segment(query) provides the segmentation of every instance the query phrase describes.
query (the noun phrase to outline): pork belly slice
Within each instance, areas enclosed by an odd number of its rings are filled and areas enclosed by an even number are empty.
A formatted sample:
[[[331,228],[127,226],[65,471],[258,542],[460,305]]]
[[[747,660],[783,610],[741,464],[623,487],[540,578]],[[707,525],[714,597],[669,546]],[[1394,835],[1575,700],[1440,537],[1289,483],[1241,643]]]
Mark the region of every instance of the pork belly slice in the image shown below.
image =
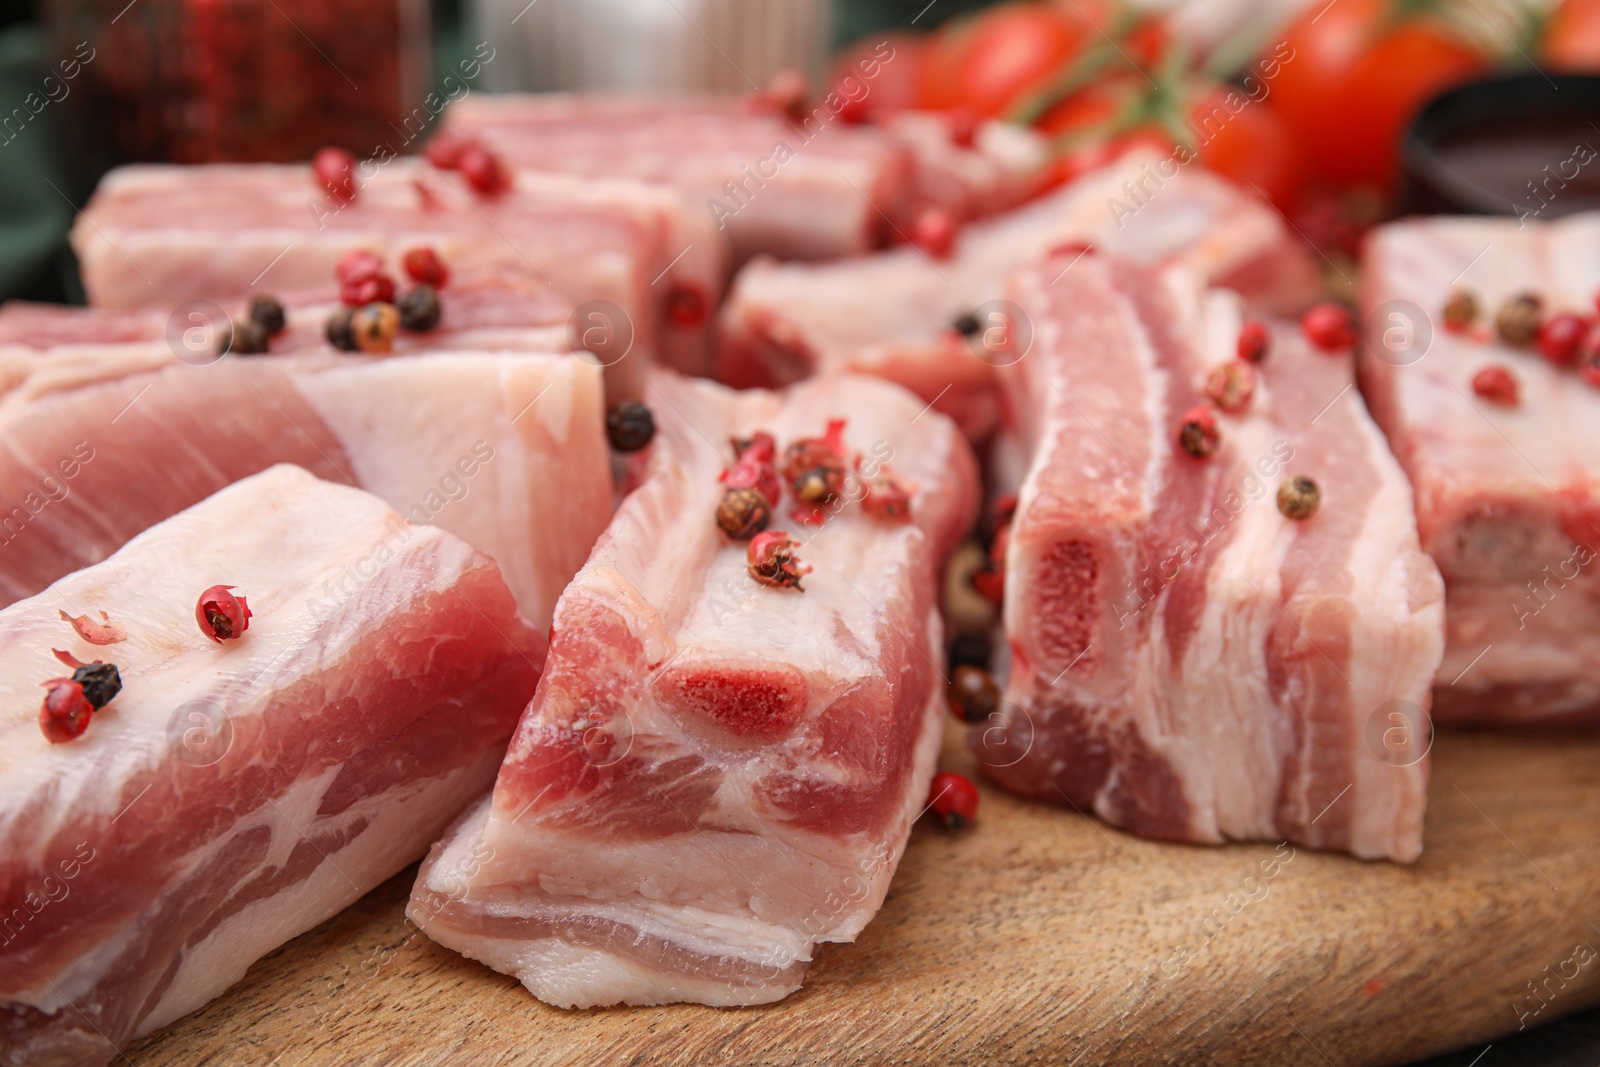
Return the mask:
[[[105,1063],[127,1042],[196,1009],[241,978],[252,961],[329,917],[419,857],[464,807],[490,785],[517,718],[535,688],[546,650],[542,636],[523,618],[492,560],[441,529],[411,525],[377,498],[283,464],[240,482],[147,531],[113,555],[0,612],[0,949],[0,1061],[21,1065]],[[66,673],[51,648],[117,664],[123,689],[73,742],[50,744],[37,725],[43,681]],[[194,610],[200,592],[220,582],[237,586],[254,614],[241,638],[220,646],[199,631]],[[99,648],[79,639],[57,612],[106,612],[126,629],[127,640]],[[354,572],[362,581],[341,596],[325,588]]]
[[[1422,845],[1429,693],[1443,648],[1443,595],[1439,573],[1418,545],[1410,487],[1352,386],[1351,357],[1314,352],[1294,325],[1276,324],[1253,404],[1241,417],[1220,416],[1221,449],[1203,461],[1178,448],[1174,439],[1207,367],[1233,358],[1242,311],[1233,293],[1203,291],[1184,269],[1153,271],[1095,255],[1061,276],[1059,259],[1020,272],[1012,297],[1032,315],[1039,331],[1033,353],[1002,373],[1022,419],[1030,460],[1007,544],[1004,619],[1011,664],[1000,723],[973,730],[972,744],[994,779],[1019,794],[1089,811],[1140,835],[1181,841],[1282,840],[1371,858],[1416,860]],[[1284,517],[1275,500],[1282,480],[1309,475],[1321,486],[1321,510],[1302,522]]]
[[[360,356],[228,356],[202,367],[181,362],[162,344],[62,345],[42,353],[0,345],[0,604],[31,595],[77,568],[101,561],[135,535],[231,483],[279,462],[297,463],[321,477],[370,490],[415,521],[435,524],[495,558],[526,616],[547,628],[559,592],[581,565],[612,511],[600,370],[577,357],[457,352],[383,360]]]
[[[833,264],[809,265],[756,261],[738,272],[722,315],[717,377],[739,387],[784,385],[814,373],[863,372],[898,382],[951,416],[974,441],[988,435],[998,424],[999,407],[993,367],[1011,360],[1011,350],[989,351],[983,347],[984,331],[1003,324],[995,315],[1009,272],[1065,244],[1080,241],[1146,264],[1186,262],[1214,284],[1236,288],[1260,308],[1293,309],[1313,298],[1316,279],[1306,250],[1271,207],[1254,195],[1191,167],[1159,182],[1157,157],[1136,153],[1010,213],[965,227],[950,258],[936,261],[909,247]],[[980,331],[969,339],[952,327],[960,317],[977,313]],[[1018,339],[1037,326],[1017,326]]]
[[[976,465],[955,428],[908,393],[872,379],[818,379],[785,394],[731,391],[706,383],[657,375],[649,392],[659,429],[642,485],[630,495],[559,605],[547,678],[520,725],[492,796],[432,851],[421,872],[407,913],[435,940],[520,979],[538,998],[562,1007],[688,1001],[722,1006],[774,1002],[799,987],[817,943],[853,940],[877,910],[926,795],[942,731],[944,662],[936,593],[938,566],[974,518]],[[765,429],[784,441],[817,434],[831,418],[845,418],[847,445],[887,466],[914,493],[909,524],[883,524],[852,503],[820,528],[783,527],[803,538],[804,592],[758,587],[746,573],[746,544],[726,540],[714,523],[729,437]]]
[[[456,350],[564,353],[571,351],[571,302],[535,279],[509,271],[493,271],[476,277],[453,277],[440,295],[440,320],[437,328],[425,332],[397,331],[392,352],[397,355]],[[210,310],[151,307],[132,309],[75,307],[12,300],[0,306],[0,345],[19,345],[41,350],[67,345],[157,342],[176,334],[173,351],[189,361],[202,362],[213,348],[214,330],[224,322]],[[273,294],[286,309],[286,329],[270,341],[270,354],[336,351],[326,339],[326,321],[341,305],[331,276],[324,285]],[[236,323],[248,318],[248,299],[232,298],[221,301],[217,308]],[[191,343],[186,346],[184,334],[192,329]],[[392,264],[395,275],[401,276],[399,262]]]
[[[1506,300],[1527,292],[1542,296],[1546,314],[1568,311],[1591,316],[1600,279],[1600,214],[1588,213],[1557,221],[1440,218],[1395,223],[1375,230],[1364,249],[1363,302],[1369,333],[1360,366],[1368,402],[1415,487],[1421,543],[1436,561],[1446,581],[1448,642],[1434,697],[1439,721],[1510,725],[1600,723],[1600,534],[1600,395],[1571,369],[1554,367],[1533,350],[1512,349],[1493,336],[1493,316]],[[1471,383],[1478,372],[1497,363],[1518,380],[1521,400],[1512,408],[1477,397]],[[1457,287],[1475,294],[1484,311],[1474,332],[1459,335],[1443,328],[1442,307]]]
[[[489,197],[472,192],[461,177],[416,160],[396,160],[378,169],[343,209],[314,180],[307,165],[122,166],[104,178],[74,229],[73,238],[91,304],[113,308],[170,307],[190,299],[224,300],[259,291],[327,288],[339,257],[352,248],[365,247],[395,261],[412,246],[431,245],[452,269],[469,274],[509,271],[546,283],[575,305],[602,299],[621,309],[633,334],[627,356],[605,349],[609,383],[619,396],[636,394],[649,359],[667,352],[689,363],[702,362],[707,325],[674,326],[667,306],[687,292],[709,304],[722,292],[726,255],[710,218],[686,208],[672,192],[643,183],[530,173],[518,175],[513,191]],[[622,332],[613,312],[601,326]],[[597,324],[584,314],[584,331]]]

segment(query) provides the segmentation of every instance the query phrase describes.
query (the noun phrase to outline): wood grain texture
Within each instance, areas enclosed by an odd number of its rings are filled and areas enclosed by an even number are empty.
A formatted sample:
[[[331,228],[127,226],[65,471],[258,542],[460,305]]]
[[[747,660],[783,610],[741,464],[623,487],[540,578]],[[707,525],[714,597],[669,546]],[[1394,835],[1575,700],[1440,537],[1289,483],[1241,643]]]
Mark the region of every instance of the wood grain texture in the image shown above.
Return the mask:
[[[856,944],[824,947],[803,990],[778,1005],[734,1011],[689,1006],[563,1012],[536,1001],[513,981],[432,944],[402,914],[414,868],[261,962],[226,996],[126,1051],[137,1067],[164,1065],[701,1064],[1324,1064],[1341,1067],[1402,1062],[1516,1031],[1521,1011],[1532,1026],[1600,1001],[1600,959],[1569,964],[1579,943],[1600,947],[1600,735],[1515,736],[1443,734],[1435,746],[1424,858],[1411,868],[1259,845],[1204,848],[1140,841],[1076,814],[1026,804],[985,788],[978,826],[960,835],[919,824],[883,909]],[[942,765],[972,770],[952,727]],[[1545,1007],[1528,985],[1543,982]]]

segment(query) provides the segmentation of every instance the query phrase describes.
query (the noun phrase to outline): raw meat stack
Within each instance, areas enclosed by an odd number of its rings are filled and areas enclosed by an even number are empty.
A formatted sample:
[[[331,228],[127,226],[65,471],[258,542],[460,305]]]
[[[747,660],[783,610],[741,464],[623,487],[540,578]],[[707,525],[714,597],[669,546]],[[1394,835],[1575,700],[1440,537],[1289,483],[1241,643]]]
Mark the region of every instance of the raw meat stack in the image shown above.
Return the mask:
[[[1003,372],[1032,457],[1005,543],[1005,622],[1011,673],[999,726],[974,731],[974,747],[996,780],[1025,795],[1093,811],[1142,835],[1185,841],[1281,840],[1407,862],[1420,855],[1426,779],[1426,710],[1443,643],[1443,594],[1437,570],[1418,547],[1410,487],[1353,390],[1350,351],[1315,352],[1294,325],[1275,328],[1262,365],[1239,362],[1240,308],[1231,293],[1208,295],[1184,269],[1159,272],[1091,255],[1063,277],[1058,259],[1020,273],[1011,291],[1039,326],[1035,351]],[[1231,370],[1254,387],[1210,394],[1202,391],[1217,369]],[[1409,746],[1384,746],[1392,726],[1412,731]]]
[[[1600,721],[1600,528],[1600,452],[1592,445],[1600,422],[1600,395],[1575,365],[1582,328],[1554,359],[1540,352],[1531,335],[1509,345],[1494,320],[1510,301],[1529,294],[1541,304],[1536,316],[1593,315],[1600,276],[1600,215],[1586,214],[1551,223],[1459,218],[1406,221],[1382,227],[1368,239],[1363,303],[1370,335],[1362,357],[1363,389],[1416,489],[1419,533],[1446,579],[1449,638],[1434,697],[1440,721],[1497,724],[1570,724]],[[1482,394],[1474,381],[1492,367],[1505,372],[1514,392]],[[1446,305],[1459,294],[1479,308],[1472,320],[1447,323]]]

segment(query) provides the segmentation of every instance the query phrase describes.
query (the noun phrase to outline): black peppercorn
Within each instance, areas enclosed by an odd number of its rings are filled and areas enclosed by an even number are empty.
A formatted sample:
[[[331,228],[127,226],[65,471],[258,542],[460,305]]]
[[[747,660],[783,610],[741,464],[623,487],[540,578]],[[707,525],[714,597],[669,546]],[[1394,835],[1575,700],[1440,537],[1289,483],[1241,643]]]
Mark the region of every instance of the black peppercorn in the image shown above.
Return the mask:
[[[268,352],[268,340],[267,335],[260,325],[252,321],[247,321],[222,327],[218,334],[217,344],[219,353],[245,355],[262,354]]]
[[[622,401],[612,406],[606,413],[606,429],[611,448],[624,453],[637,451],[649,444],[655,433],[654,417],[648,407],[637,401]]]
[[[994,679],[987,671],[975,666],[962,665],[955,669],[949,688],[949,701],[952,712],[956,717],[970,723],[987,721],[1000,707],[1000,690]]]
[[[262,329],[268,337],[276,336],[286,328],[286,313],[284,307],[276,298],[266,295],[257,295],[251,299],[248,311],[248,318]]]
[[[765,496],[755,488],[733,488],[726,491],[716,513],[716,521],[724,533],[736,540],[747,540],[767,529],[771,516],[771,507]]]
[[[954,319],[951,325],[954,330],[966,337],[970,337],[978,333],[981,328],[981,324],[975,315],[971,313],[964,313]]]
[[[76,668],[71,676],[73,681],[81,686],[85,698],[97,710],[103,707],[117,695],[122,685],[117,667],[113,664],[96,661]]]
[[[433,286],[424,284],[418,286],[402,296],[397,304],[401,328],[411,331],[422,332],[432,330],[438,326],[441,316],[441,308],[437,291]]]
[[[1280,512],[1294,521],[1310,519],[1319,509],[1321,501],[1320,487],[1312,478],[1302,475],[1296,475],[1281,483],[1277,493],[1277,502]]]
[[[325,327],[326,338],[333,347],[342,351],[356,351],[356,346],[351,327],[352,319],[356,309],[348,306],[341,306],[328,317]]]

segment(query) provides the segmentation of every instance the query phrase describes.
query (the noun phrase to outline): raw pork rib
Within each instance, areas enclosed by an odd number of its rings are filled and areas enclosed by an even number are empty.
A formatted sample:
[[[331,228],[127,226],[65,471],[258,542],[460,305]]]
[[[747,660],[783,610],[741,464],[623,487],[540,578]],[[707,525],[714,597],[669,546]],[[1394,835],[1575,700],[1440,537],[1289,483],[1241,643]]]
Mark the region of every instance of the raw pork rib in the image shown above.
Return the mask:
[[[970,148],[953,144],[942,116],[920,115],[898,119],[886,129],[847,123],[820,105],[797,126],[784,117],[755,110],[748,102],[692,99],[662,101],[637,97],[553,96],[473,95],[450,107],[445,121],[448,132],[481,140],[518,168],[598,176],[617,175],[667,184],[680,191],[689,206],[727,232],[736,264],[758,254],[809,260],[861,254],[899,238],[915,209],[937,204],[960,218],[1010,207],[1034,191],[1045,155],[1036,137],[1000,123],[982,125]]]
[[[1512,724],[1600,722],[1600,507],[1600,394],[1571,369],[1555,367],[1535,352],[1444,330],[1440,311],[1456,287],[1475,293],[1489,320],[1505,301],[1525,292],[1540,295],[1547,313],[1570,311],[1590,316],[1600,280],[1600,213],[1551,222],[1456,218],[1394,223],[1369,237],[1363,272],[1369,336],[1360,367],[1368,402],[1416,489],[1418,532],[1446,578],[1448,642],[1434,697],[1439,721]],[[1513,408],[1476,397],[1471,380],[1491,363],[1507,367],[1519,382],[1521,402]]]
[[[1312,352],[1296,326],[1277,325],[1253,403],[1242,417],[1219,417],[1222,445],[1208,460],[1192,457],[1174,442],[1206,367],[1234,358],[1241,313],[1234,293],[1203,291],[1182,268],[1157,272],[1091,255],[1060,280],[1061,258],[1019,274],[1012,297],[1033,316],[1039,334],[1033,354],[1002,373],[1034,452],[1008,537],[1004,620],[1011,657],[1002,724],[973,731],[972,745],[997,781],[1026,796],[1077,806],[1144,836],[1190,841],[1281,840],[1373,858],[1412,861],[1420,854],[1427,768],[1424,716],[1443,645],[1443,595],[1438,571],[1418,546],[1410,488],[1352,386],[1351,357]],[[1275,500],[1280,481],[1299,474],[1314,478],[1323,493],[1319,512],[1298,523],[1281,514]]]
[[[508,272],[497,272],[474,279],[453,278],[440,295],[441,318],[437,328],[423,333],[400,330],[395,334],[393,354],[458,350],[568,353],[571,303],[538,281]],[[184,345],[183,331],[199,328],[194,352],[183,351],[186,359],[203,359],[216,340],[206,328],[221,325],[210,322],[202,311],[195,318],[158,308],[123,310],[11,301],[0,306],[0,345],[20,345],[41,350],[63,345],[153,342],[167,339],[169,329],[177,332],[175,352]],[[286,331],[271,339],[270,353],[333,352],[324,331],[328,317],[340,306],[330,284],[317,289],[275,294],[286,309]],[[246,300],[225,300],[222,310],[236,322],[246,316]]]
[[[520,615],[492,560],[437,528],[411,526],[374,496],[326,483],[286,464],[241,482],[139,536],[110,559],[65,578],[40,595],[0,612],[0,885],[0,1062],[29,1066],[104,1064],[132,1037],[157,1029],[219,995],[259,957],[326,919],[417,858],[467,803],[489,786],[519,713],[536,686],[545,651],[543,639]],[[116,664],[124,687],[75,740],[51,745],[37,723],[44,681],[67,673],[51,648]],[[199,593],[218,582],[235,584],[254,614],[243,637],[220,647],[200,632],[194,613]],[[127,640],[101,648],[86,643],[57,613],[105,612],[126,629]],[[354,571],[362,580],[345,595],[327,597],[323,590]]]
[[[60,345],[43,354],[0,345],[0,605],[35,593],[66,573],[103,559],[133,536],[237,480],[279,462],[295,462],[320,476],[371,490],[415,521],[437,524],[496,559],[526,616],[546,628],[560,591],[579,567],[611,514],[612,503],[599,369],[577,357],[457,352],[382,360],[361,356],[229,357],[198,367],[177,361],[165,344]]]
[[[1010,360],[1010,352],[990,353],[979,347],[980,333],[970,341],[951,327],[960,316],[980,312],[982,331],[998,323],[981,305],[1002,298],[1008,273],[1064,243],[1082,241],[1144,263],[1187,262],[1214,284],[1235,288],[1260,307],[1294,309],[1314,295],[1315,275],[1306,253],[1269,205],[1217,178],[1190,168],[1156,188],[1144,175],[1155,157],[1132,155],[1009,214],[965,227],[949,260],[930,260],[916,248],[903,248],[836,264],[781,264],[766,260],[750,263],[737,276],[722,317],[718,378],[738,386],[775,386],[827,371],[867,373],[903,384],[956,420],[972,440],[982,439],[998,424],[998,405],[993,366]],[[1151,194],[1132,214],[1113,213],[1111,202],[1134,204],[1124,185],[1142,181]]]
[[[431,245],[450,268],[469,274],[512,270],[545,282],[575,304],[604,299],[622,308],[634,330],[631,355],[610,366],[609,382],[619,394],[636,391],[651,355],[668,353],[692,365],[701,359],[708,324],[673,325],[666,308],[685,292],[709,303],[722,291],[726,254],[709,217],[686,208],[672,192],[643,183],[528,173],[517,175],[514,190],[490,197],[471,192],[459,176],[415,160],[396,160],[381,168],[343,209],[314,182],[308,167],[266,164],[119,167],[104,179],[74,229],[73,239],[91,304],[115,308],[162,307],[194,298],[231,299],[256,290],[289,291],[327,287],[339,257],[353,247],[366,247],[393,259],[412,246]]]
[[[938,566],[973,518],[977,490],[974,460],[951,424],[899,389],[871,379],[818,379],[787,393],[735,393],[711,384],[657,375],[649,396],[660,427],[644,483],[630,495],[559,605],[547,678],[519,727],[493,794],[432,851],[414,891],[408,914],[435,940],[520,979],[536,996],[559,1007],[689,1001],[729,1006],[771,1002],[798,988],[817,942],[853,940],[876,911],[926,794],[943,727],[942,629],[936,603]],[[853,502],[819,529],[782,525],[804,539],[800,559],[812,567],[801,592],[758,587],[746,573],[746,544],[726,540],[714,523],[729,437],[766,429],[782,442],[818,434],[835,417],[846,419],[845,440],[914,490],[909,524],[875,521]]]

